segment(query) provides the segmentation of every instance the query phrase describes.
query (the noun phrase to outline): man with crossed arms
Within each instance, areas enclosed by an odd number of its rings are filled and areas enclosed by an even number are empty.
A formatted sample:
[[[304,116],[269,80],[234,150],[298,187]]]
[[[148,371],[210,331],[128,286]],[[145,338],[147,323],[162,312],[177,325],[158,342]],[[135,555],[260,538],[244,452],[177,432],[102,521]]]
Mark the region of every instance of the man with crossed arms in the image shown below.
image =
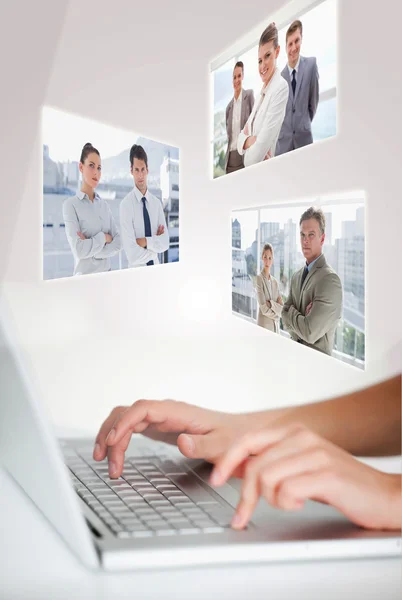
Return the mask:
[[[333,347],[336,328],[342,313],[342,285],[339,277],[326,261],[322,248],[325,238],[325,217],[321,209],[311,207],[302,214],[300,221],[300,232],[302,252],[306,260],[306,265],[292,276],[289,295],[282,312],[282,318],[283,326],[294,340],[331,356]]]
[[[143,146],[134,144],[130,151],[130,170],[134,180],[134,188],[122,201],[120,205],[120,229],[122,244],[128,260],[129,267],[150,266],[159,263],[158,254],[166,251],[169,246],[169,236],[161,201],[150,193],[147,187],[148,167],[148,158]]]

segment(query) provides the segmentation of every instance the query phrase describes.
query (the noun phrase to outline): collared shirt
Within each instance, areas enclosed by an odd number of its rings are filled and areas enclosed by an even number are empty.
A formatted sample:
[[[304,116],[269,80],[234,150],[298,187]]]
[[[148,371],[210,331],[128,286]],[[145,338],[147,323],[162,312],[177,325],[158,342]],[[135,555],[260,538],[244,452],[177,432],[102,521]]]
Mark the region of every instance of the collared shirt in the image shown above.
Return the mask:
[[[158,254],[167,250],[169,246],[169,235],[161,201],[153,195],[147,190],[144,197],[135,185],[133,189],[121,202],[120,207],[120,224],[123,247],[130,267],[142,266],[152,259],[155,265],[159,263]],[[152,236],[146,238],[148,248],[144,248],[137,244],[136,239],[145,237],[145,229],[142,198],[146,197],[146,205],[150,220]],[[157,231],[159,225],[164,225],[164,233],[158,236]]]
[[[237,151],[237,139],[239,134],[241,130],[241,119],[242,99],[243,91],[241,91],[237,100],[234,96],[233,101],[232,127],[232,133],[231,142],[229,150],[232,151]]]
[[[323,255],[321,253],[318,257],[309,264],[308,263],[308,266],[306,262],[306,266],[308,270],[308,272],[310,272],[312,267],[317,260]]]
[[[74,275],[103,272],[111,269],[110,257],[116,255],[121,249],[120,235],[107,202],[96,193],[93,202],[89,198],[84,192],[78,191],[76,195],[65,200],[63,204],[63,216],[67,238],[73,254],[75,264]],[[105,233],[111,234],[113,239],[111,243],[106,243]],[[76,232],[80,232],[87,238],[82,241]]]
[[[287,64],[289,72],[289,74],[292,81],[292,75],[294,69],[296,72],[296,77],[295,75],[296,81],[296,85],[297,83],[297,78],[300,61],[300,55],[299,53],[299,57],[297,62],[295,66],[295,67],[292,68]]]

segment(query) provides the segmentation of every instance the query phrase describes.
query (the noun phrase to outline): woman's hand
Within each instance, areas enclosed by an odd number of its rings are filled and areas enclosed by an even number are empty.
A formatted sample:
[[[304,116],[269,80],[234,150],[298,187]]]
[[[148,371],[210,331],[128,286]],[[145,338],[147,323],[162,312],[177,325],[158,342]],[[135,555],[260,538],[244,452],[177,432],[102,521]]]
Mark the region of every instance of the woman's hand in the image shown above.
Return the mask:
[[[119,406],[114,408],[102,425],[98,433],[93,456],[95,460],[103,460],[107,455],[109,462],[109,473],[111,477],[120,477],[123,467],[124,455],[133,433],[142,433],[151,439],[177,444],[184,456],[191,458],[202,458],[214,463],[228,448],[233,441],[246,430],[250,430],[254,427],[260,427],[259,420],[250,413],[236,415],[209,410],[185,403],[172,400],[155,401],[151,400],[138,400],[131,406]]]
[[[77,233],[78,237],[82,240],[86,240],[87,238],[81,233],[83,232],[78,231]]]
[[[246,150],[247,149],[250,147],[256,142],[257,138],[256,136],[250,136],[245,140],[243,148]]]
[[[105,234],[105,243],[107,244],[112,242],[113,240],[112,236],[110,234],[106,233]]]
[[[367,528],[392,530],[401,528],[401,477],[380,472],[360,462],[348,453],[298,423],[287,426],[274,426],[249,433],[237,440],[217,462],[211,475],[210,484],[217,486],[222,485],[234,472],[242,470],[243,481],[240,501],[231,525],[238,529],[245,527],[250,519],[260,496],[264,497],[272,506],[286,510],[300,510],[308,498],[332,505],[357,525]]]
[[[283,307],[283,300],[281,296],[282,295],[279,295],[276,302],[282,305]]]

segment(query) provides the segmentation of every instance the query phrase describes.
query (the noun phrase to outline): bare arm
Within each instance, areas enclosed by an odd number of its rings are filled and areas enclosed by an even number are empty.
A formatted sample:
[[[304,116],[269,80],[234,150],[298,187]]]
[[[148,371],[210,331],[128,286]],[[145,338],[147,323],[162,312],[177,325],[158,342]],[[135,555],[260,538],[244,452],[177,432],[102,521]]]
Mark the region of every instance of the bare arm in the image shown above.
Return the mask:
[[[254,418],[262,424],[276,424],[285,425],[298,422],[309,428],[328,440],[355,455],[362,456],[383,456],[400,455],[401,448],[401,374],[392,378],[358,391],[328,400],[295,407],[253,413]]]

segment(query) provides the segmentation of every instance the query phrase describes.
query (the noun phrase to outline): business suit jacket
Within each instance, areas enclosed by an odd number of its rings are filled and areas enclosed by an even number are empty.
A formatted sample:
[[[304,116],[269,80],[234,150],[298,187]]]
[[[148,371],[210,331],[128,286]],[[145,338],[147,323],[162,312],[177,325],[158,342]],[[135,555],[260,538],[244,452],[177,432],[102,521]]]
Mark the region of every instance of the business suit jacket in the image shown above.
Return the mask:
[[[256,277],[256,282],[255,286],[259,307],[257,319],[257,324],[273,332],[279,333],[279,326],[283,305],[276,301],[280,295],[278,282],[271,274],[272,295],[269,293],[268,282],[264,272],[260,272],[262,273]],[[271,307],[269,308],[266,303],[268,299],[271,303]]]
[[[342,313],[342,285],[339,277],[327,263],[325,258],[322,254],[313,265],[304,282],[302,288],[300,287],[304,267],[295,273],[291,280],[289,297],[285,303],[282,314],[282,320],[284,327],[290,334],[293,339],[327,354],[331,355],[334,341],[335,330]],[[311,312],[305,317],[306,308],[312,302]]]
[[[296,88],[294,96],[291,85],[291,78],[287,64],[282,71],[282,77],[287,81],[289,88],[289,94],[285,116],[279,136],[276,151],[276,155],[282,154],[294,149],[313,143],[311,124],[315,116],[319,100],[319,78],[316,58],[312,57],[307,58],[301,56],[298,71],[296,77]]]
[[[274,157],[278,138],[285,114],[289,91],[289,87],[287,83],[280,73],[278,68],[276,69],[265,91],[264,99],[260,105],[260,97],[255,103],[253,109],[247,121],[249,136],[256,136],[257,140],[251,147],[245,150],[243,148],[245,140],[248,136],[244,133],[243,128],[238,137],[238,151],[240,155],[244,154],[244,165],[247,166],[263,161],[269,150],[273,158]]]
[[[241,111],[240,130],[243,129],[252,110],[254,105],[254,93],[252,89],[246,90],[242,89],[241,93],[242,97]],[[225,160],[225,172],[227,167],[229,156],[230,148],[232,140],[232,129],[233,113],[234,99],[233,97],[227,106],[226,111],[226,128],[227,132],[228,142]]]

